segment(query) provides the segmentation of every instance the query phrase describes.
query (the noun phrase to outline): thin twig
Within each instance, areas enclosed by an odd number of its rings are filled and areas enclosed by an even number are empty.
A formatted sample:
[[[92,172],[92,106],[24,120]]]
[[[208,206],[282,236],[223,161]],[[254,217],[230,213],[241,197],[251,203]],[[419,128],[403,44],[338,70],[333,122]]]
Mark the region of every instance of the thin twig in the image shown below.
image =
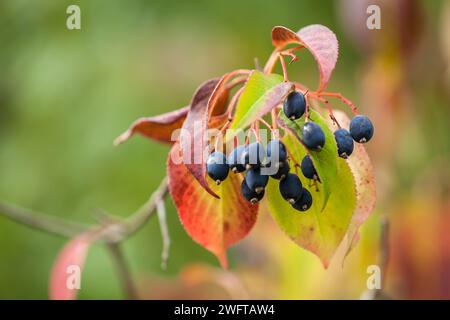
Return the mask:
[[[55,235],[66,237],[72,237],[88,230],[91,226],[75,222],[68,221],[57,217],[33,211],[4,203],[0,203],[0,214],[12,220],[32,228],[42,230]]]
[[[134,233],[140,229],[150,217],[154,214],[156,207],[157,202],[161,199],[164,199],[168,192],[168,188],[167,177],[165,177],[160,184],[157,190],[153,193],[149,199],[136,213],[131,216],[126,220],[127,222],[128,228],[126,236],[128,236]]]
[[[112,258],[115,263],[117,271],[120,276],[120,279],[122,287],[127,299],[134,300],[138,299],[137,291],[125,258],[121,249],[119,243],[108,243],[107,245]]]
[[[157,203],[157,213],[158,215],[161,232],[163,243],[163,248],[161,256],[162,261],[161,262],[161,268],[164,270],[168,269],[167,268],[167,263],[169,258],[170,244],[170,238],[169,233],[166,216],[165,204],[163,199],[160,199]]]
[[[105,226],[100,224],[90,225],[69,221],[45,214],[18,207],[3,203],[0,203],[0,214],[10,219],[35,229],[47,232],[53,234],[70,238],[89,230],[96,230],[105,229]],[[107,242],[121,242],[140,229],[153,214],[156,208],[156,202],[165,197],[167,193],[167,179],[165,178],[157,189],[148,200],[136,213],[132,214],[129,218],[108,224],[108,229],[96,240]]]
[[[0,214],[12,220],[33,228],[53,234],[71,238],[84,232],[89,231],[96,234],[95,241],[100,241],[106,244],[116,265],[121,281],[124,292],[129,299],[137,299],[136,289],[124,257],[119,246],[121,242],[125,240],[141,228],[155,212],[156,206],[163,202],[168,190],[167,178],[164,178],[157,189],[143,206],[126,220],[120,219],[103,212],[98,213],[99,224],[91,225],[86,225],[74,222],[68,221],[55,217],[10,205],[4,203],[0,203]],[[166,246],[167,240],[165,240],[166,235],[163,233],[163,240]]]

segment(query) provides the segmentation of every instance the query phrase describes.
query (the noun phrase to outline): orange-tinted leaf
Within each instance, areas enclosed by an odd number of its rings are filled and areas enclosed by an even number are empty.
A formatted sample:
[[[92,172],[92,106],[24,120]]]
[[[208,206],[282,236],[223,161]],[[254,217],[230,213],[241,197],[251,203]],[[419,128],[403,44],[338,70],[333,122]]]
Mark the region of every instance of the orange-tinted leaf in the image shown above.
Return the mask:
[[[233,77],[233,73],[227,73],[220,79],[213,91],[209,99],[208,104],[208,111],[210,118],[216,116],[225,115],[225,113],[229,96],[229,91],[226,86],[228,80]]]
[[[217,187],[210,179],[212,189],[219,195],[224,195],[221,199],[213,198],[199,185],[183,163],[176,164],[174,160],[180,152],[178,143],[173,146],[168,158],[168,167],[169,191],[177,208],[180,219],[187,232],[194,240],[217,256],[222,266],[227,267],[226,251],[228,247],[245,237],[253,226],[256,220],[258,205],[252,205],[243,198],[240,192],[240,185],[243,178],[238,174],[232,174]]]
[[[121,134],[114,142],[116,145],[124,142],[137,133],[149,138],[166,143],[171,143],[173,142],[171,138],[174,130],[181,128],[186,117],[189,111],[189,106],[177,110],[153,117],[140,118],[133,123],[128,130]]]
[[[114,144],[117,145],[126,141],[135,134],[140,134],[151,139],[166,143],[173,143],[172,134],[174,131],[181,128],[190,110],[190,106],[187,106],[180,109],[152,117],[144,117],[137,120],[131,125],[129,129],[116,138]],[[224,86],[225,82],[224,76],[214,93],[214,101],[210,101],[211,120],[210,125],[217,125],[217,123],[222,123],[220,119],[226,117],[224,113],[226,109],[229,94],[228,89]]]
[[[272,31],[272,43],[279,49],[281,49],[288,44],[297,43],[302,45],[308,49],[315,59],[318,65],[320,73],[320,83],[317,91],[322,91],[326,86],[336,65],[338,54],[338,42],[334,33],[325,26],[316,24],[304,27],[296,33],[289,29],[281,26],[274,27]]]
[[[81,288],[77,285],[81,280],[81,270],[82,270],[87,252],[91,243],[91,236],[88,234],[82,234],[72,239],[69,243],[68,242],[60,253],[53,266],[50,277],[49,294],[50,299],[57,300],[72,300],[76,298],[77,290]]]
[[[295,32],[283,26],[277,26],[272,29],[272,44],[276,47],[280,49],[284,48],[287,44],[297,43],[301,44],[301,41],[298,36]]]
[[[369,216],[375,207],[376,199],[376,188],[375,177],[372,164],[363,144],[355,143],[353,154],[346,160],[354,177],[357,199],[356,206],[346,237],[346,249],[348,254],[351,251],[359,239],[358,235],[358,231],[360,227]],[[334,114],[340,125],[345,128],[349,128],[350,120],[344,112],[340,111],[335,111]]]

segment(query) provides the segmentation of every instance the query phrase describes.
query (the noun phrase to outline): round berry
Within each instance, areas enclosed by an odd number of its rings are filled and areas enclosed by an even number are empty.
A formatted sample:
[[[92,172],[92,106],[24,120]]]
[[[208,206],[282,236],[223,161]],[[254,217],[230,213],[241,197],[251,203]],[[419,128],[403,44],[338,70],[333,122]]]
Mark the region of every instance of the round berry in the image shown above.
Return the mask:
[[[243,180],[241,186],[241,192],[243,196],[246,200],[252,202],[250,203],[255,204],[259,201],[264,197],[264,189],[262,192],[258,193],[257,193],[249,188],[245,180]]]
[[[245,170],[245,166],[242,160],[242,155],[245,150],[246,147],[243,145],[241,145],[232,150],[228,157],[227,162],[231,171],[235,173],[244,172]]]
[[[284,162],[280,162],[278,165],[277,171],[275,174],[271,175],[272,178],[280,180],[284,179],[289,173],[290,169],[289,163],[286,161]]]
[[[311,157],[308,155],[307,155],[302,159],[301,166],[301,170],[303,174],[306,178],[311,179],[318,180],[318,175],[316,170],[313,164]]]
[[[264,159],[265,155],[265,151],[263,146],[262,144],[258,142],[254,142],[254,143],[249,144],[242,153],[241,158],[241,160],[244,164],[246,169],[248,169],[254,167],[259,167]]]
[[[268,180],[269,176],[261,174],[261,169],[259,168],[253,168],[249,169],[246,175],[245,180],[249,188],[257,193],[261,193],[265,188],[268,182]]]
[[[354,117],[353,117],[350,124],[350,133],[352,137],[356,142],[363,143],[368,142],[372,137],[374,132],[374,128],[372,123],[371,122],[368,117],[362,115],[358,115]]]
[[[294,203],[300,198],[302,190],[302,184],[300,180],[297,175],[289,173],[283,180],[281,180],[279,187],[282,197],[290,203],[292,204]]]
[[[287,157],[286,147],[285,146],[281,141],[277,139],[272,139],[267,145],[267,159],[269,163],[275,162],[273,163],[277,164],[283,162],[285,162]]]
[[[283,106],[283,110],[287,118],[291,119],[292,120],[298,119],[305,113],[306,105],[306,100],[303,94],[297,91],[294,91],[289,94],[284,102]]]
[[[322,149],[325,143],[325,135],[322,129],[319,125],[314,122],[310,121],[309,121],[304,125],[302,134],[303,140],[305,144],[308,149],[317,150],[318,150]]]
[[[208,175],[218,184],[219,184],[224,180],[225,180],[228,175],[229,167],[227,163],[226,162],[226,155],[221,152],[216,151],[209,155],[209,156],[206,163],[206,167]]]
[[[301,211],[305,211],[309,209],[311,207],[313,199],[311,194],[307,189],[303,188],[302,191],[300,198],[292,205],[294,209]]]
[[[352,154],[354,147],[353,139],[349,132],[347,130],[343,129],[339,129],[334,132],[334,136],[337,144],[338,151],[338,155],[343,158],[346,159]]]

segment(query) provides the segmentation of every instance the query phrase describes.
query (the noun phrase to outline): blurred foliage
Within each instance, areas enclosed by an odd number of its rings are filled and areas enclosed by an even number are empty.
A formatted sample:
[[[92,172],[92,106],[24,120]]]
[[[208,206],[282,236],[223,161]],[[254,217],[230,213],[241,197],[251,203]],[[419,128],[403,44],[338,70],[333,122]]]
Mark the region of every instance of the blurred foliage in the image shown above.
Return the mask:
[[[349,19],[357,19],[357,13],[346,15],[353,1],[265,1],[249,0],[169,2],[165,1],[73,0],[1,0],[0,6],[0,199],[69,219],[92,222],[95,210],[101,208],[120,216],[127,216],[142,204],[164,176],[168,147],[138,137],[118,148],[112,148],[112,140],[137,117],[156,114],[186,105],[198,84],[232,69],[253,66],[255,56],[262,64],[271,52],[270,30],[275,25],[284,25],[295,30],[312,23],[321,23],[335,31],[340,42],[340,56],[329,90],[342,92],[375,119],[375,138],[369,148],[377,173],[379,194],[378,209],[364,226],[360,242],[342,268],[337,258],[328,271],[323,269],[318,259],[294,245],[276,227],[266,212],[262,214],[251,236],[231,251],[232,271],[240,279],[249,297],[262,298],[358,298],[365,289],[367,265],[377,263],[380,213],[393,216],[393,249],[407,237],[412,245],[400,247],[411,252],[401,262],[392,258],[392,273],[388,273],[389,293],[396,297],[450,297],[449,284],[440,282],[436,273],[450,268],[449,259],[430,265],[428,250],[416,250],[417,234],[431,247],[449,254],[448,238],[427,236],[448,213],[450,142],[450,90],[448,36],[449,5],[442,1],[374,1],[382,4],[382,29],[374,32],[376,39],[374,47],[363,49],[357,43]],[[179,297],[223,297],[222,290],[200,287],[213,295],[192,292],[192,281],[199,281],[197,267],[224,283],[235,282],[216,269],[217,263],[213,257],[190,239],[182,228],[173,205],[168,200],[168,216],[172,245],[168,272],[160,269],[161,238],[157,220],[151,221],[124,246],[125,254],[146,297],[153,298],[172,297],[171,290]],[[0,298],[46,298],[49,271],[58,251],[66,240],[31,230],[0,217]],[[119,283],[106,250],[98,245],[88,255],[79,298],[122,298]],[[291,66],[290,76],[308,85],[317,84],[318,74],[312,57],[302,54],[299,62]],[[82,30],[66,29],[66,7],[78,3],[82,12]],[[404,12],[396,6],[406,2],[417,4],[417,19],[408,15],[403,20],[394,15]],[[412,285],[426,282],[427,274],[435,274],[435,285],[445,286],[441,291]],[[403,51],[396,29],[412,36],[405,41],[417,44]],[[179,281],[191,289],[181,292]],[[191,263],[204,263],[209,266],[192,267]],[[426,223],[432,217],[438,219],[437,223]],[[156,294],[162,286],[168,293]],[[413,215],[427,215],[420,220]]]

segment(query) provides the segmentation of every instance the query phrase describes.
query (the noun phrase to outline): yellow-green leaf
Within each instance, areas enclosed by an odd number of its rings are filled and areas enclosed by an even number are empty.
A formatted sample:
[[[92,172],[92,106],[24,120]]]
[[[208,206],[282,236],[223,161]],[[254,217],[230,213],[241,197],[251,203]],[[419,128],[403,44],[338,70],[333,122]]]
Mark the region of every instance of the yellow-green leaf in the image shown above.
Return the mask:
[[[331,259],[347,231],[356,203],[356,194],[352,174],[345,160],[339,158],[337,161],[337,171],[336,182],[334,185],[325,209],[323,211],[321,204],[323,196],[323,192],[316,192],[314,186],[310,186],[309,181],[300,174],[299,175],[304,186],[311,192],[313,199],[312,207],[307,212],[300,212],[296,210],[286,201],[282,197],[279,191],[279,182],[272,179],[271,178],[266,192],[270,211],[275,220],[283,231],[296,243],[300,246],[310,251],[319,257],[326,269]],[[287,147],[292,149],[292,144],[297,142],[291,139],[285,142]]]
[[[273,74],[268,75],[256,70],[254,70],[250,76],[239,99],[233,119],[229,129],[244,129],[257,119],[270,111],[284,100],[288,93],[293,90],[294,86],[291,82],[283,82],[283,78],[279,75]]]
[[[318,113],[310,108],[310,119],[319,125],[322,129],[325,135],[325,146],[319,151],[308,151],[311,157],[320,179],[318,187],[321,194],[320,207],[324,209],[328,201],[334,185],[339,182],[337,180],[337,163],[338,155],[337,148],[333,133],[329,128],[325,119]],[[279,114],[280,122],[284,126],[289,128],[294,131],[297,137],[301,138],[302,134],[302,129],[305,123],[305,117],[292,121],[285,116],[283,110]],[[291,147],[289,149],[295,156],[299,164],[303,158],[307,154],[307,150],[299,141],[295,141],[295,143],[290,142]],[[288,133],[287,137],[292,140],[292,134]]]

